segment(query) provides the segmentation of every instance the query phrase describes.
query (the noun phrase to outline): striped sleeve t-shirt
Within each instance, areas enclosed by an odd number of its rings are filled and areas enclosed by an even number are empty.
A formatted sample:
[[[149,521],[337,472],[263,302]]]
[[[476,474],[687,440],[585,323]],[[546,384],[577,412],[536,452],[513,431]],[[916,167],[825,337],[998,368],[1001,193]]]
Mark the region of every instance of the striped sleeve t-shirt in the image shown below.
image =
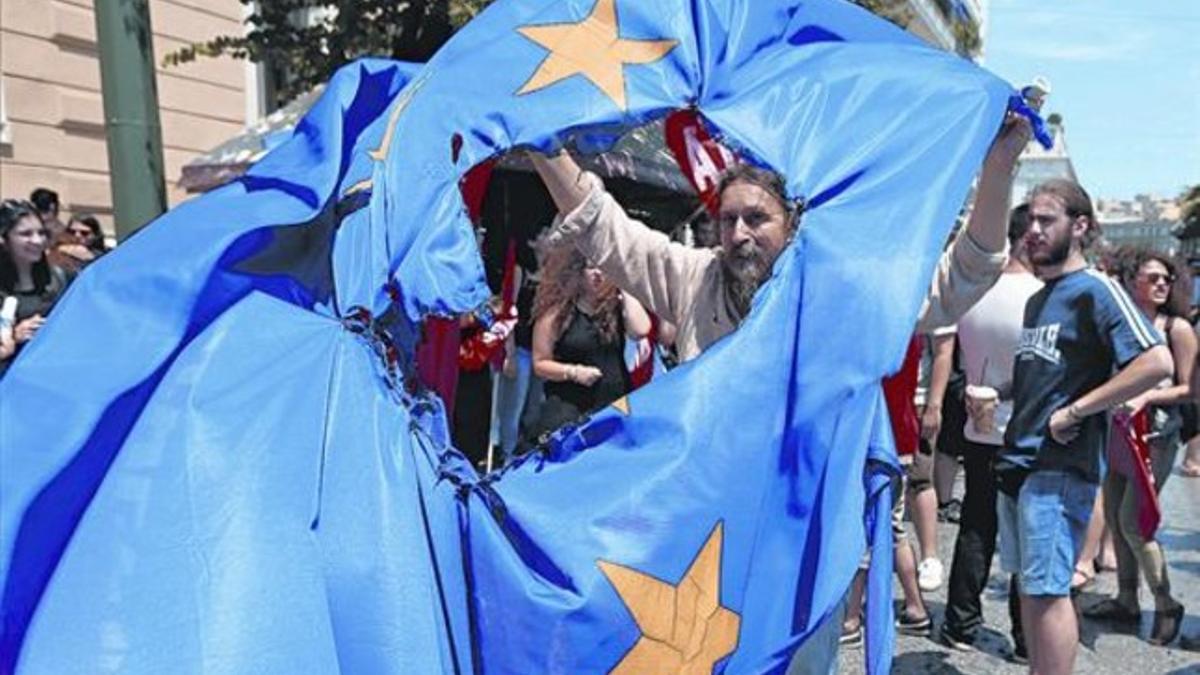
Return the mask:
[[[1084,420],[1079,435],[1066,446],[1051,439],[1048,429],[1051,414],[1107,381],[1118,370],[1152,347],[1163,343],[1160,335],[1116,281],[1090,268],[1073,272],[1052,280],[1030,298],[1026,306],[1021,336],[1015,356],[1013,389],[1014,411],[1005,434],[1005,446],[996,470],[1072,470],[1086,480],[1099,484],[1103,473],[1103,453],[1107,440],[1108,426],[1107,414],[1093,415]]]

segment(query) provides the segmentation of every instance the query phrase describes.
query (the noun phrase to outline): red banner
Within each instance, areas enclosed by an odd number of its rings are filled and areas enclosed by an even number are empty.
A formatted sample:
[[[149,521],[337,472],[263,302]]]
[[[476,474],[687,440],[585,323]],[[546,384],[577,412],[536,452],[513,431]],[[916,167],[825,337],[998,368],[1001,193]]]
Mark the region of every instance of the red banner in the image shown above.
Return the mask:
[[[697,112],[690,110],[675,112],[667,118],[665,125],[665,140],[685,176],[693,186],[709,211],[715,214],[717,207],[717,183],[722,172],[737,162],[736,156],[709,135]]]

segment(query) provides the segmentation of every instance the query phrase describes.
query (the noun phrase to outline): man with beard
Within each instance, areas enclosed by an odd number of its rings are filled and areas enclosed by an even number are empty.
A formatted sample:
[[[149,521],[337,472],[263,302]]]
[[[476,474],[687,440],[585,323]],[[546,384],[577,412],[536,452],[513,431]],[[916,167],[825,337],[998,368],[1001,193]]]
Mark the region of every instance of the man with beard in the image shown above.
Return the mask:
[[[748,313],[755,291],[770,275],[774,261],[795,235],[804,205],[788,199],[783,178],[773,172],[742,164],[727,170],[717,186],[719,249],[695,249],[671,242],[667,236],[631,219],[604,189],[599,177],[583,171],[566,151],[548,158],[533,152],[532,159],[562,216],[557,235],[571,238],[587,259],[650,311],[677,327],[676,347],[681,361],[688,361],[737,327]],[[972,216],[966,228],[940,260],[930,292],[920,312],[917,333],[952,324],[998,279],[1006,259],[1008,202],[1017,158],[1030,136],[1028,121],[1012,115],[1002,128],[985,161]]]
[[[1047,675],[1072,673],[1078,639],[1077,618],[1069,594],[1075,561],[1081,549],[1103,470],[1102,453],[1107,444],[1108,410],[1143,393],[1172,374],[1172,358],[1159,336],[1115,280],[1088,267],[1082,250],[1098,235],[1090,198],[1080,186],[1067,180],[1051,180],[1032,191],[1026,240],[1030,259],[1046,284],[1027,301],[1013,368],[1013,409],[996,469],[998,483],[997,512],[1002,567],[1019,573],[1021,613],[1032,672]]]

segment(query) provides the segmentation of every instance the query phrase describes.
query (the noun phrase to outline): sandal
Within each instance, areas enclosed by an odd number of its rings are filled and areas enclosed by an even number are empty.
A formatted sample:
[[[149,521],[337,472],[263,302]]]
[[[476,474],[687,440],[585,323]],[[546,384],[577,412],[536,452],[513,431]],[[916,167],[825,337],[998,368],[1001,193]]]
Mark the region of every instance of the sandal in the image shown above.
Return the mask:
[[[919,618],[911,616],[907,612],[903,612],[896,620],[896,628],[902,634],[922,637],[926,637],[930,635],[932,630],[932,619],[927,615]]]
[[[1200,466],[1192,464],[1186,461],[1180,465],[1178,472],[1185,477],[1200,478]]]
[[[1185,610],[1183,604],[1177,604],[1174,608],[1164,611],[1155,611],[1153,627],[1148,641],[1151,645],[1164,646],[1171,643],[1179,634]]]
[[[860,624],[857,628],[849,629],[843,627],[842,632],[839,638],[839,645],[844,648],[853,649],[862,648],[864,640],[864,634],[862,626]]]
[[[1083,616],[1092,619],[1122,623],[1137,623],[1140,619],[1140,610],[1131,609],[1114,598],[1108,598],[1081,611]]]

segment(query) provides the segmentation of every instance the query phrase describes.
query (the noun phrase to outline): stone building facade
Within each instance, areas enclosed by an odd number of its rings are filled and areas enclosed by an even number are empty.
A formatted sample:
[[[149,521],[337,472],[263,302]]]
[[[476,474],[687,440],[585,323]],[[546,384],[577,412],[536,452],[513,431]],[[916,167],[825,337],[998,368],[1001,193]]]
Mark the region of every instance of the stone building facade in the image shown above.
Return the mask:
[[[111,233],[112,207],[93,0],[2,0],[0,7],[0,196],[26,198],[35,186],[56,189],[66,212],[88,211],[97,214]],[[222,57],[176,67],[158,67],[157,80],[169,201],[173,206],[188,195],[177,184],[183,164],[243,130],[248,122],[257,119],[257,71],[240,61]],[[149,0],[155,57],[161,65],[163,55],[191,43],[242,31],[243,7],[237,0]]]

